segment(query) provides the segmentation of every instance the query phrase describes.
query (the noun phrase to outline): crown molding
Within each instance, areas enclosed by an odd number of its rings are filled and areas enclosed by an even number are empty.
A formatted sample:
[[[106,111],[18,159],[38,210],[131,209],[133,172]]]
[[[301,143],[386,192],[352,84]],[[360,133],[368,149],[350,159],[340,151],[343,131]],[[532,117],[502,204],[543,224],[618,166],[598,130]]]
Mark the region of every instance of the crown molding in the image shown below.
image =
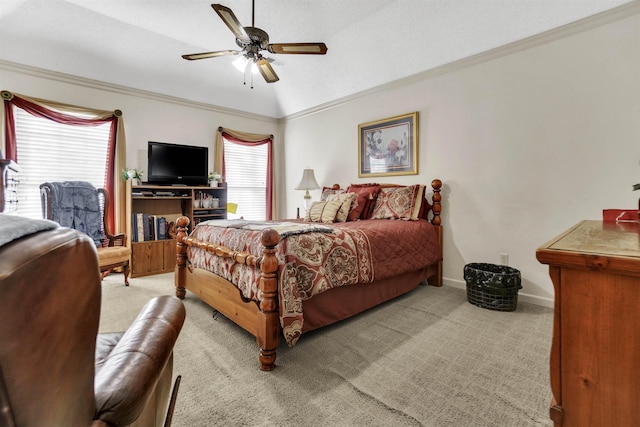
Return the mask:
[[[88,88],[100,90],[123,95],[132,96],[163,102],[200,109],[222,114],[227,114],[254,120],[258,120],[273,123],[278,123],[278,119],[271,117],[194,101],[144,90],[104,82],[36,67],[3,60],[0,60],[0,69],[21,74],[37,77]],[[1,88],[9,90],[11,88]]]

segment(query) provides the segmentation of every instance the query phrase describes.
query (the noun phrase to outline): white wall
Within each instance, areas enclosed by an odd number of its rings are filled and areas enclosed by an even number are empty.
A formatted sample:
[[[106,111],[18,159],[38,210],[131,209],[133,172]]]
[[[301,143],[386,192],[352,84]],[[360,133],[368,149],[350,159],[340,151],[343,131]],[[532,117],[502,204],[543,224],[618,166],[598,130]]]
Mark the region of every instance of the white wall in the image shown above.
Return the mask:
[[[380,182],[429,183],[435,178],[443,179],[444,259],[445,284],[463,287],[463,266],[470,262],[500,262],[499,253],[509,253],[510,264],[522,271],[524,289],[520,293],[521,299],[549,305],[554,292],[545,267],[535,260],[536,247],[583,219],[600,219],[602,208],[636,208],[640,194],[631,191],[631,185],[640,181],[640,15],[636,15],[563,37],[549,36],[548,42],[517,45],[523,50],[507,49],[508,54],[490,54],[420,76],[283,121],[233,112],[55,74],[0,63],[0,88],[31,96],[106,110],[121,109],[125,116],[128,166],[143,166],[147,140],[209,146],[212,157],[216,127],[221,126],[249,132],[275,134],[277,176],[280,217],[293,217],[302,205],[302,193],[294,190],[305,167],[312,167],[320,184],[364,182],[357,174],[357,124],[419,111],[419,175],[375,179]]]
[[[85,107],[108,110],[120,109],[123,113],[127,143],[127,167],[139,167],[146,171],[146,158],[147,144],[149,140],[155,141],[204,146],[209,148],[209,170],[212,170],[215,136],[218,126],[255,133],[274,134],[276,146],[280,144],[278,121],[275,119],[223,110],[218,108],[186,102],[168,97],[98,83],[56,73],[52,73],[20,66],[0,64],[0,90],[7,90],[31,97],[47,99]],[[0,112],[4,114],[2,105]]]
[[[536,248],[582,219],[600,219],[602,208],[637,208],[640,194],[632,192],[632,185],[640,181],[640,16],[636,15],[559,38],[550,36],[548,41],[504,55],[486,55],[490,59],[412,79],[312,113],[291,117],[283,124],[286,193],[285,216],[293,216],[302,203],[302,193],[294,190],[304,167],[312,167],[321,186],[339,183],[343,186],[358,182],[430,183],[435,177],[443,180],[444,272],[446,284],[464,288],[463,267],[468,262],[500,263],[500,253],[508,253],[510,265],[521,270],[524,288],[519,293],[522,300],[551,305],[554,291],[546,268],[535,259]],[[357,171],[358,124],[403,114],[419,111],[419,175],[387,178],[359,179]]]

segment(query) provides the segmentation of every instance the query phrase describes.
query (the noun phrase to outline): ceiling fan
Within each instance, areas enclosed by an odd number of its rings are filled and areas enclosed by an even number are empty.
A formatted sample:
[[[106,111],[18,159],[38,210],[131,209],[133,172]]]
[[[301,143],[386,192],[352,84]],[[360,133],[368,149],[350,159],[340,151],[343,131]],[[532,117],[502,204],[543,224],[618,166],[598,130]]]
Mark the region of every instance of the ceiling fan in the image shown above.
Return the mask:
[[[227,50],[181,55],[185,60],[194,60],[217,57],[242,54],[246,65],[255,64],[267,83],[273,83],[280,80],[270,63],[270,59],[263,56],[260,51],[267,51],[274,54],[300,54],[323,55],[328,51],[325,43],[280,43],[270,44],[268,34],[262,29],[255,27],[255,0],[252,0],[252,27],[243,27],[240,23],[231,9],[220,4],[212,4],[211,6],[236,37],[236,44],[243,50]]]

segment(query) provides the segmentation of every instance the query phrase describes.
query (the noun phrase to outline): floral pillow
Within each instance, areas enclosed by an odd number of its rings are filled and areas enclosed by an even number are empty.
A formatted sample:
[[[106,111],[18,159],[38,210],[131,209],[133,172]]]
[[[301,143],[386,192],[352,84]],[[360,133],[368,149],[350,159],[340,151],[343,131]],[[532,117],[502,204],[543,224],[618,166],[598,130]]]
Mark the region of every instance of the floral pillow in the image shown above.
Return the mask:
[[[320,201],[327,201],[331,195],[339,195],[345,193],[346,191],[345,189],[341,189],[339,184],[335,184],[331,187],[323,187],[320,199]]]
[[[416,220],[420,217],[421,208],[425,186],[421,185],[411,185],[413,186],[386,187],[382,187],[376,201],[375,207],[370,219],[393,219]]]

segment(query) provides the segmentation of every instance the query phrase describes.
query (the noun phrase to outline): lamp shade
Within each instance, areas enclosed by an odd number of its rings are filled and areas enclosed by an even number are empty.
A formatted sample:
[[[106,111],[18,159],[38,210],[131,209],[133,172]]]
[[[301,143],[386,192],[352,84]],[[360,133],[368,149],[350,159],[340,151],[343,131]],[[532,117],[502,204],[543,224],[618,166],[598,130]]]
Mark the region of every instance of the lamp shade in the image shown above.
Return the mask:
[[[294,190],[312,190],[319,189],[320,187],[315,178],[313,169],[304,169],[302,178],[299,184]]]
[[[313,169],[304,169],[302,178],[299,184],[295,189],[298,190],[305,190],[304,201],[304,206],[306,211],[310,210],[311,204],[311,196],[309,190],[319,189],[320,187],[315,178]]]

